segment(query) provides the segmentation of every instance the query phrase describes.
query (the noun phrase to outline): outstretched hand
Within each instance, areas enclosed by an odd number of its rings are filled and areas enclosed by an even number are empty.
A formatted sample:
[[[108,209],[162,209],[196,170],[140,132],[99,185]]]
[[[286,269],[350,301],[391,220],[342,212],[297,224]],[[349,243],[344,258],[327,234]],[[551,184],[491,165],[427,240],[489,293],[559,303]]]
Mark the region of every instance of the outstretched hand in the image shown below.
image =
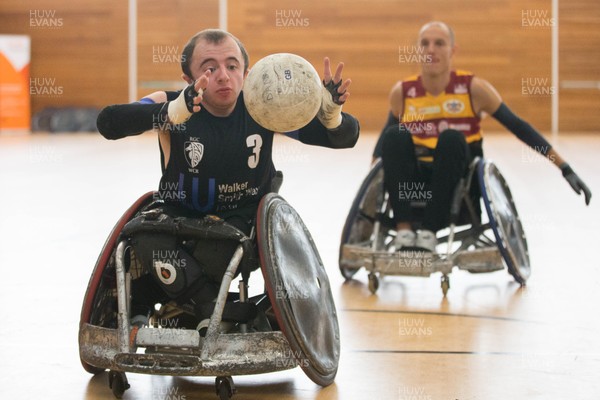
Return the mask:
[[[204,90],[207,88],[210,76],[210,71],[205,71],[207,72],[183,90],[175,100],[168,102],[167,113],[169,121],[175,124],[180,124],[185,122],[195,113],[201,111],[201,104],[203,97]]]
[[[324,58],[324,75],[322,91],[322,99],[321,106],[317,114],[319,121],[329,130],[335,130],[343,123],[342,110],[342,106],[348,98],[350,94],[347,90],[351,83],[351,79],[346,79],[346,81],[342,81],[342,73],[344,64],[340,62],[337,67],[334,75],[332,77],[330,61],[328,57]]]
[[[585,199],[586,205],[589,205],[592,195],[590,190],[585,183],[584,183],[567,163],[565,163],[560,166],[563,176],[577,194],[581,194],[583,192]]]
[[[200,103],[202,102],[204,90],[207,88],[211,73],[208,69],[203,75],[194,82],[193,87],[194,91],[191,84],[186,90],[190,89],[188,93],[186,93],[186,103],[189,111],[194,113],[199,112],[201,108]]]
[[[324,77],[323,82],[326,87],[332,83],[334,88],[337,86],[337,90],[332,93],[333,98],[335,103],[340,105],[344,103],[348,98],[351,94],[347,90],[351,84],[351,80],[347,79],[342,83],[342,72],[344,67],[344,63],[340,62],[337,67],[334,75],[332,77],[330,59],[327,57],[325,57],[324,62]]]

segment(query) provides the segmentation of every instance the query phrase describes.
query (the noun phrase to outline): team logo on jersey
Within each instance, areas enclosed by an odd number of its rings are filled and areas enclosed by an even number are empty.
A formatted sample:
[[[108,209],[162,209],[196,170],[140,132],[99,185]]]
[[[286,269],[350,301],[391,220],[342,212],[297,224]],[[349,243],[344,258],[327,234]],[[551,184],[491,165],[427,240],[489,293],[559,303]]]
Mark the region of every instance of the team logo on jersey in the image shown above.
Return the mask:
[[[459,100],[455,99],[450,99],[452,100],[448,100],[443,103],[443,107],[446,112],[453,114],[457,114],[461,112],[465,109],[465,106],[463,102]]]
[[[187,141],[184,147],[186,161],[187,161],[191,168],[195,168],[200,162],[203,156],[204,148],[202,143]]]
[[[457,94],[466,94],[468,93],[468,89],[466,84],[462,83],[456,83],[454,87],[454,93]]]

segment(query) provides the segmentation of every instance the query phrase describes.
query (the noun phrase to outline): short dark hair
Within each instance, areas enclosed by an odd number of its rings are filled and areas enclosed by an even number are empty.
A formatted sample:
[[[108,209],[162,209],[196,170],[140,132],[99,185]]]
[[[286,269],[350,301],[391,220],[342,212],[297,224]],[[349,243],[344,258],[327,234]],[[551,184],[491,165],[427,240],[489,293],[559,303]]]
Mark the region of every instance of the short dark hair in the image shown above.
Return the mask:
[[[181,67],[184,74],[193,79],[190,68],[190,64],[194,49],[198,40],[201,39],[213,44],[219,44],[228,37],[232,38],[237,44],[242,54],[244,65],[244,73],[246,72],[249,66],[249,56],[244,46],[241,41],[229,32],[219,29],[205,29],[195,34],[184,47],[181,58]]]

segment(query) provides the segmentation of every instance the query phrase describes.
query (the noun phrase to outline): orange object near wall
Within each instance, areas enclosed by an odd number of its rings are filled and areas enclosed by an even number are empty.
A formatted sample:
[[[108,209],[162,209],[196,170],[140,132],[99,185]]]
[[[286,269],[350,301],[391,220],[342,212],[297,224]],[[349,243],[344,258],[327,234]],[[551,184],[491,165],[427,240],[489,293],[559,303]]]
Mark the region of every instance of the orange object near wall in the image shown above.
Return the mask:
[[[0,133],[11,132],[30,132],[31,126],[31,115],[29,83],[30,49],[30,40],[29,36],[23,35],[0,35]]]

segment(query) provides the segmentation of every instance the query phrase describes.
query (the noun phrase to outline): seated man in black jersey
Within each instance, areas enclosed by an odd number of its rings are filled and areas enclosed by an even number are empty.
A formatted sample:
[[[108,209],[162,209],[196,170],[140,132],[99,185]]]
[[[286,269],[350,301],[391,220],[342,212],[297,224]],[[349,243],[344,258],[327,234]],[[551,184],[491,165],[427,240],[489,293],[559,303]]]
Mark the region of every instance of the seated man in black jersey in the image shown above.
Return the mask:
[[[590,201],[592,193],[567,163],[535,129],[517,116],[509,109],[491,84],[469,72],[450,69],[455,48],[453,30],[443,22],[431,22],[424,25],[419,32],[418,44],[426,57],[421,67],[421,74],[396,83],[390,93],[390,114],[373,154],[374,158],[382,157],[385,185],[390,197],[398,232],[395,242],[396,250],[415,247],[434,252],[437,242],[435,232],[449,225],[450,205],[454,189],[474,157],[483,155],[481,130],[479,125],[483,112],[491,115],[531,148],[545,156],[561,170],[563,175],[574,190],[579,194],[583,191],[587,205]],[[411,202],[415,198],[427,200],[421,229],[414,233],[411,222],[412,216]],[[426,181],[431,184],[427,191],[422,184]]]
[[[215,29],[206,29],[192,37],[183,50],[181,65],[184,79],[189,85],[186,89],[176,92],[155,92],[135,103],[109,106],[102,110],[97,121],[98,131],[108,139],[118,139],[152,130],[158,131],[162,166],[162,174],[158,195],[164,202],[163,208],[172,214],[196,217],[215,214],[249,235],[259,202],[269,191],[276,172],[272,159],[273,132],[264,128],[252,119],[245,107],[242,89],[249,65],[248,55],[242,43],[230,33]],[[306,126],[287,135],[304,143],[333,148],[351,148],[358,141],[359,122],[352,116],[342,111],[342,104],[348,99],[350,80],[342,81],[343,64],[339,64],[332,77],[328,58],[324,62],[324,78],[323,105],[317,116]],[[197,289],[191,301],[196,304],[211,302],[215,297],[222,277],[236,245],[230,248],[217,243],[204,243],[188,251],[193,253],[198,262],[188,258],[186,272],[188,280]],[[177,281],[163,279],[149,266],[155,282],[167,292]]]

